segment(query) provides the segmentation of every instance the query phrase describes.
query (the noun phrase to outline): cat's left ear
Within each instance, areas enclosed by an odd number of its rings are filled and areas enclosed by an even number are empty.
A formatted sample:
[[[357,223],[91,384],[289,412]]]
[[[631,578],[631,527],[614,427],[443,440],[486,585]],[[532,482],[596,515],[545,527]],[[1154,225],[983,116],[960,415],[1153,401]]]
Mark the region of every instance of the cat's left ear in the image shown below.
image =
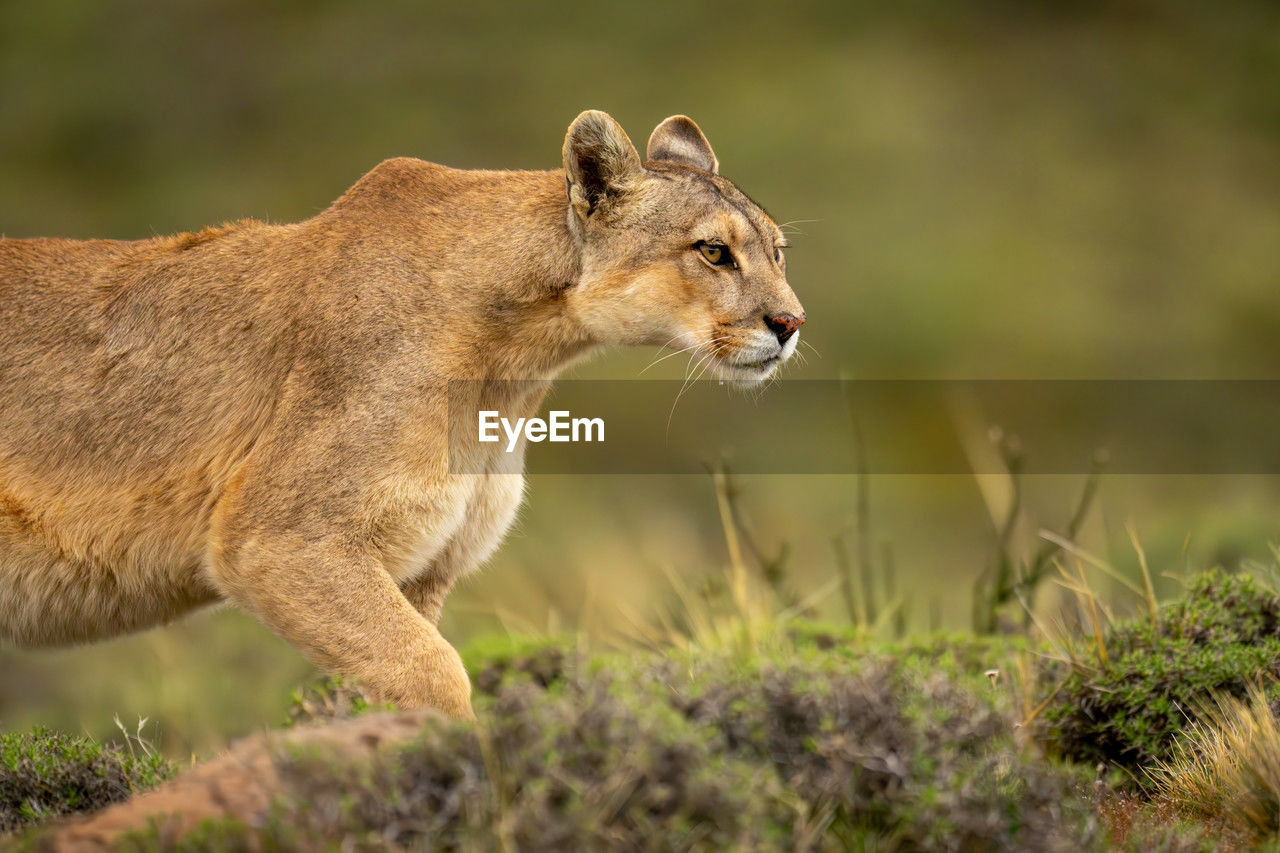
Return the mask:
[[[648,161],[665,161],[692,167],[713,174],[718,174],[718,161],[708,141],[696,123],[686,116],[676,115],[666,119],[657,126],[649,138],[646,156]]]

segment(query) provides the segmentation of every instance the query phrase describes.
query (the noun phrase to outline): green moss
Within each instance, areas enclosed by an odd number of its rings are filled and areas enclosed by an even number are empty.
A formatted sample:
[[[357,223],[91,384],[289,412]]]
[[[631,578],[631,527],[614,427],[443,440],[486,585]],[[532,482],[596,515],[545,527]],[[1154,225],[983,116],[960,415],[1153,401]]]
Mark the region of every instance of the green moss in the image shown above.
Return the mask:
[[[1148,619],[1120,624],[1103,636],[1109,659],[1103,661],[1092,649],[1086,666],[1064,674],[1062,668],[1050,669],[1048,681],[1062,683],[1057,695],[1043,715],[1042,736],[1063,755],[1087,763],[1103,762],[1129,770],[1140,784],[1146,784],[1142,768],[1158,758],[1166,758],[1178,732],[1200,716],[1216,694],[1242,697],[1251,683],[1273,684],[1280,675],[1280,597],[1250,577],[1214,571],[1194,579],[1183,598],[1161,609],[1154,627]]]
[[[575,647],[574,638],[566,636],[550,636],[528,637],[505,635],[490,635],[477,638],[469,642],[458,651],[467,670],[474,675],[487,669],[515,663],[524,658],[535,657],[548,651],[562,651]]]
[[[1217,569],[1198,576],[1190,582],[1183,597],[1161,609],[1154,629],[1148,620],[1141,620],[1122,625],[1112,632],[1107,645],[1122,653],[1147,649],[1160,640],[1183,641],[1197,647],[1217,648],[1235,645],[1247,645],[1280,637],[1280,597],[1248,574],[1230,574]]]
[[[285,724],[287,726],[320,720],[352,717],[371,711],[391,709],[391,705],[373,700],[359,683],[336,676],[325,676],[310,684],[294,690]]]
[[[174,769],[158,755],[133,756],[118,746],[103,745],[85,738],[69,736],[38,728],[28,733],[11,733],[0,735],[0,832],[8,832],[62,815],[92,810],[126,799],[137,791],[152,787],[169,777]]]
[[[503,685],[513,681],[528,680],[543,688],[552,688],[566,677],[566,667],[577,658],[573,641],[569,638],[544,637],[534,638],[501,637],[477,641],[470,644],[461,651],[464,663],[472,677],[475,690],[483,694],[493,694]]]
[[[798,619],[786,625],[786,634],[797,648],[812,647],[822,651],[832,651],[857,646],[864,646],[866,642],[865,632],[850,624],[833,623],[814,620]]]
[[[249,849],[278,850],[287,848],[269,843],[260,843],[259,835],[243,823],[232,818],[207,819],[199,823],[194,829],[179,837],[168,822],[162,818],[151,820],[146,827],[126,833],[116,841],[114,849],[120,853],[232,853]]]

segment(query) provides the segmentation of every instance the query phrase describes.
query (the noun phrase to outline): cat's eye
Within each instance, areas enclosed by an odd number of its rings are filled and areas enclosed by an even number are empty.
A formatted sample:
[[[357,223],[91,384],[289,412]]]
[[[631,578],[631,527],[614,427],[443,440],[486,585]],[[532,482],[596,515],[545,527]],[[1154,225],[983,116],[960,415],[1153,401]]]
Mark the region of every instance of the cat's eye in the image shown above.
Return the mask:
[[[775,260],[780,266],[783,260],[783,256],[781,247],[775,247]]]
[[[712,265],[717,267],[728,266],[736,266],[732,255],[726,246],[705,242],[701,242],[696,245],[700,253],[705,260]]]

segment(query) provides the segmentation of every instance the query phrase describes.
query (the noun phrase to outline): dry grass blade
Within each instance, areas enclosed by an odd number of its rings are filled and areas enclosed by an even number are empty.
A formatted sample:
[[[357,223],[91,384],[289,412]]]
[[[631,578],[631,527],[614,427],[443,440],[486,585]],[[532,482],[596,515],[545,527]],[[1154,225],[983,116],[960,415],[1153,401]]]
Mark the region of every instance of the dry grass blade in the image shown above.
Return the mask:
[[[731,587],[735,604],[742,615],[746,616],[748,607],[746,597],[747,572],[736,525],[733,519],[728,491],[727,480],[722,462],[713,470],[713,475],[720,518],[729,556],[731,575]]]
[[[843,600],[851,623],[859,628],[865,624],[856,596],[855,571],[847,549],[843,534],[833,537],[831,544],[839,573],[840,588]]]
[[[776,617],[778,622],[783,623],[795,618],[802,616],[816,608],[819,603],[826,599],[840,586],[841,582],[837,577],[818,587],[810,594],[800,598],[793,604],[780,611]]]
[[[1082,548],[1069,539],[1061,536],[1047,529],[1043,529],[1037,534],[1042,538],[1055,544],[1073,556],[1096,568],[1140,597],[1146,597],[1144,590],[1104,560]]]
[[[1055,637],[1055,633],[1059,636],[1065,636],[1070,633],[1065,631],[1055,632],[1051,631],[1035,613],[1029,604],[1021,594],[1017,593],[1017,598],[1031,621],[1055,650],[1059,653],[1061,659],[1069,663],[1075,669],[1084,669],[1084,664],[1071,648],[1070,642],[1059,643]]]
[[[1053,701],[1066,684],[1067,679],[1063,678],[1054,688],[1049,695],[1027,714],[1020,723],[1021,728],[1028,728],[1039,716]]]
[[[1077,558],[1076,563],[1080,583],[1083,589],[1082,595],[1088,603],[1090,620],[1093,632],[1097,653],[1100,660],[1104,665],[1108,663],[1109,659],[1104,639],[1095,596],[1088,583],[1082,562]]]
[[[1158,615],[1158,606],[1144,549],[1143,550],[1132,522],[1126,522],[1126,529],[1138,558],[1144,582],[1144,592],[1150,621],[1153,629],[1157,627]]]
[[[841,385],[850,422],[852,447],[855,459],[856,479],[855,509],[856,555],[857,572],[862,584],[863,624],[871,625],[877,621],[871,551],[870,480],[868,449],[851,383],[847,377],[842,376]]]

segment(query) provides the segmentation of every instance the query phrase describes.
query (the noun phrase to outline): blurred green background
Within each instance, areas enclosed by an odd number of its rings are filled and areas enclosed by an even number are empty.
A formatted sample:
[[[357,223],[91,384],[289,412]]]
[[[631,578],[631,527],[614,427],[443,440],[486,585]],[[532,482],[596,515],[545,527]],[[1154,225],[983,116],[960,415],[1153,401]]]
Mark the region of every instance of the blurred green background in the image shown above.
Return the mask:
[[[804,378],[1278,378],[1280,368],[1280,7],[1268,3],[754,2],[610,4],[598,3],[74,2],[0,3],[0,230],[4,235],[142,238],[249,216],[284,222],[314,215],[382,158],[408,154],[459,167],[556,168],[565,126],[582,108],[608,109],[640,145],[661,118],[680,111],[696,118],[717,150],[723,171],[795,229],[789,275],[809,314],[807,362],[787,372]],[[711,481],[693,477],[535,477],[521,521],[493,562],[452,596],[444,632],[459,642],[493,631],[571,630],[602,641],[662,610],[673,576],[694,579],[721,571],[727,557]],[[47,723],[99,735],[149,716],[170,754],[205,753],[235,735],[281,721],[290,689],[312,671],[289,647],[238,613],[220,609],[138,637],[53,653],[0,652],[0,727]],[[1008,484],[994,477],[875,477],[867,485],[874,548],[890,547],[912,628],[968,626],[970,587],[989,559]],[[1271,477],[1107,477],[1080,539],[1124,568],[1135,564],[1122,525],[1132,520],[1158,572],[1264,557],[1277,535],[1278,484]],[[833,538],[849,530],[856,504],[852,477],[745,477],[742,502],[762,549],[791,546],[790,582],[835,618]],[[1039,525],[1061,530],[1081,487],[1081,477],[1030,478],[1016,547],[1031,548]],[[613,352],[574,372],[579,377],[633,377],[655,354]],[[685,366],[672,358],[645,375],[679,379]],[[842,434],[777,439],[847,442]]]

